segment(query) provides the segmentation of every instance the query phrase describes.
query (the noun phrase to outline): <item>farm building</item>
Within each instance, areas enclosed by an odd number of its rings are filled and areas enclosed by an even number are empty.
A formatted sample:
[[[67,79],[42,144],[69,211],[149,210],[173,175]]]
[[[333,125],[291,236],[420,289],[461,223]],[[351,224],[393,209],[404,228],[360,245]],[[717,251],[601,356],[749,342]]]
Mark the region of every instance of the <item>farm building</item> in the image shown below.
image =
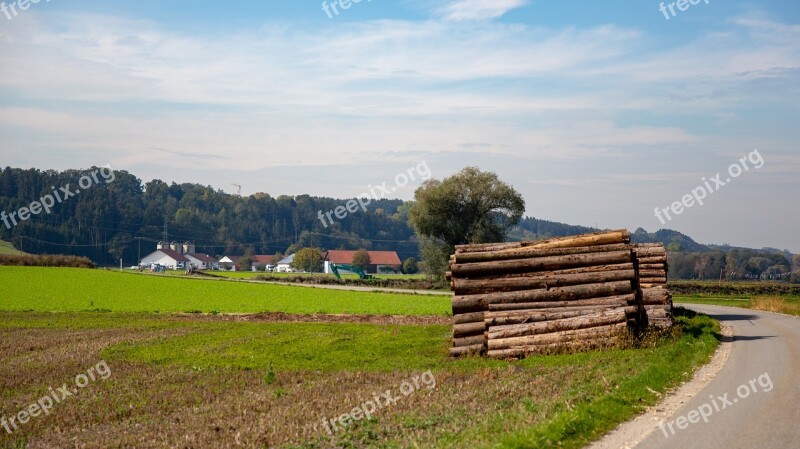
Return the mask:
[[[143,258],[140,262],[140,266],[148,266],[153,264],[157,264],[165,266],[171,269],[185,269],[190,262],[190,260],[177,251],[170,248],[161,248]]]
[[[388,272],[401,272],[402,264],[399,257],[395,251],[368,251],[371,262],[366,272],[377,274]],[[324,256],[324,273],[332,273],[329,263],[340,264],[351,264],[356,251],[348,250],[330,250]]]
[[[205,270],[208,269],[219,269],[219,262],[214,258],[210,256],[205,254],[193,253],[187,253],[182,255],[189,260],[191,266],[196,268]]]
[[[220,269],[231,271],[230,270],[236,271],[237,269],[236,264],[241,256],[223,256],[218,262]]]
[[[275,271],[280,272],[290,272],[294,271],[291,265],[294,259],[295,254],[294,253],[287,256],[278,262],[276,266]]]
[[[159,264],[167,267],[171,269],[184,269],[189,267],[193,267],[201,269],[210,269],[219,267],[218,262],[211,256],[197,253],[193,243],[187,242],[180,244],[173,242],[169,244],[162,242],[158,242],[156,251],[144,257],[140,262],[140,266],[146,266],[154,264]]]

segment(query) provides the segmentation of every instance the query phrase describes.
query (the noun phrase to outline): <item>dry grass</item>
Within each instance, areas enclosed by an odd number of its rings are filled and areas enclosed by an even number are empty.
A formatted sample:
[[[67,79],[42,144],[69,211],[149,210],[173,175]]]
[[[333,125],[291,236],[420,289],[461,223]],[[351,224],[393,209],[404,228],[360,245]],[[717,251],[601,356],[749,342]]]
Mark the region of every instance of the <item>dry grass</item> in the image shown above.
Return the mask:
[[[25,439],[28,448],[76,447],[96,448],[119,447],[246,447],[284,447],[295,445],[306,447],[334,447],[344,440],[359,440],[358,447],[389,437],[405,445],[436,440],[427,428],[435,424],[438,432],[457,433],[465,427],[486,425],[500,408],[518,406],[512,398],[534,397],[545,403],[561,395],[565,377],[577,381],[578,368],[542,371],[510,367],[506,370],[480,369],[473,372],[436,372],[437,389],[421,389],[377,413],[374,422],[363,422],[331,439],[320,425],[323,417],[334,418],[371,399],[372,393],[390,390],[398,396],[401,383],[419,372],[397,372],[277,373],[273,383],[266,383],[263,372],[236,370],[198,370],[189,368],[109,361],[112,373],[108,380],[94,382],[54,408],[50,416],[33,418],[14,435],[1,434],[0,445],[12,446],[16,435]],[[73,384],[73,378],[102,359],[101,350],[118,343],[179,335],[186,332],[185,328],[150,331],[124,329],[32,329],[0,331],[2,406],[0,414],[7,417],[35,402],[47,392],[47,385],[56,388],[64,383]],[[531,415],[525,424],[532,424],[546,417],[548,408],[544,406],[539,414]],[[425,410],[429,424],[415,418],[419,410]]]
[[[763,297],[757,297],[752,300],[751,306],[753,309],[774,312],[793,315],[800,315],[800,303],[787,301],[786,297],[774,296],[767,296]]]
[[[409,361],[401,370],[370,370],[364,365],[342,370],[286,370],[272,373],[260,368],[200,367],[154,359],[151,363],[115,358],[112,347],[166,343],[193,361],[204,348],[172,345],[177,339],[262,325],[257,322],[237,322],[236,317],[94,314],[0,313],[5,326],[0,326],[0,416],[10,417],[61,384],[74,385],[74,377],[105,359],[111,370],[110,378],[93,382],[53,408],[49,416],[35,417],[10,436],[0,427],[0,447],[55,448],[190,448],[221,447],[300,448],[423,447],[452,448],[502,446],[520,446],[508,438],[520,438],[537,447],[580,447],[593,433],[607,430],[653,399],[648,391],[663,391],[714,348],[697,349],[699,340],[683,339],[657,348],[555,356],[538,356],[514,363],[481,359],[453,360],[446,358],[446,342],[442,342],[441,357],[433,357],[436,389],[421,389],[376,412],[371,421],[362,420],[330,437],[322,426],[322,418],[336,418],[387,390],[400,397],[400,385],[427,368]]]

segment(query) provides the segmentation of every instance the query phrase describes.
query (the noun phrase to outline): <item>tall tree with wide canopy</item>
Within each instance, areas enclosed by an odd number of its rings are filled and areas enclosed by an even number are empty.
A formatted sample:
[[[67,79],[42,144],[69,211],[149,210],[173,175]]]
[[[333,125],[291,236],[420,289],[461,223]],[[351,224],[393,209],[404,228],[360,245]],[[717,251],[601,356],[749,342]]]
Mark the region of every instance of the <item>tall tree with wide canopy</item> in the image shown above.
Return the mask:
[[[501,181],[495,173],[482,171],[475,167],[466,167],[454,175],[443,180],[427,180],[415,193],[415,202],[409,211],[409,221],[420,236],[440,242],[450,252],[458,244],[497,242],[503,241],[509,229],[519,222],[525,210],[525,203],[520,193],[509,185]],[[439,267],[443,264],[426,259],[426,265]],[[441,254],[448,251],[432,251]]]

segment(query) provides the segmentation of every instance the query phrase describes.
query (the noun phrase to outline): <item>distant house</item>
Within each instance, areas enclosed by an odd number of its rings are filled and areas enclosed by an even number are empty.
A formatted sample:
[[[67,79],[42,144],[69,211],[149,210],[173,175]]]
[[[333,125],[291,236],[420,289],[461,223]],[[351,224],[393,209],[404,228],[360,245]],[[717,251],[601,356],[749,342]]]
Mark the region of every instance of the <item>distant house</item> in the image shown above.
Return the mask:
[[[169,243],[163,242],[158,242],[156,251],[144,257],[140,262],[140,266],[150,266],[154,264],[161,265],[171,269],[185,269],[190,267],[194,267],[200,269],[210,269],[218,266],[217,261],[213,258],[207,255],[196,253],[195,246],[193,243],[187,242],[180,244],[176,242]]]
[[[236,264],[241,256],[225,256],[218,261],[220,268],[229,271],[232,270],[236,272],[237,268]]]
[[[388,271],[401,272],[402,264],[399,257],[395,251],[368,251],[371,262],[366,272],[377,274]],[[332,273],[330,267],[330,263],[339,264],[352,264],[353,258],[356,251],[348,250],[329,250],[325,256],[324,261],[324,273]]]
[[[219,269],[219,262],[214,258],[208,255],[196,253],[189,253],[182,255],[189,260],[191,266],[196,268],[205,270],[212,269]]]
[[[261,266],[265,268],[270,265],[272,260],[275,256],[265,255],[252,255],[251,258],[253,262],[253,271],[257,271],[257,266]]]
[[[149,266],[153,264],[159,264],[171,269],[185,269],[191,261],[179,252],[170,248],[161,248],[143,258],[140,263],[140,266]]]
[[[280,272],[292,272],[295,270],[291,266],[295,255],[294,253],[288,256],[287,256],[279,261],[276,265],[275,271]]]

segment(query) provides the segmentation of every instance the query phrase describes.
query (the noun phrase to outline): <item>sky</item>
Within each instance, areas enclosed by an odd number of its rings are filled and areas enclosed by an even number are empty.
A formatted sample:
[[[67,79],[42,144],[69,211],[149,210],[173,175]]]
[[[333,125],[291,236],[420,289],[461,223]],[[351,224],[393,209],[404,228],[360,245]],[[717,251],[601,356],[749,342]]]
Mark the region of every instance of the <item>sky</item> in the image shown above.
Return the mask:
[[[145,182],[155,179],[210,185],[230,193],[256,193],[353,197],[381,184],[392,190],[390,196],[408,200],[427,175],[440,180],[469,165],[492,171],[524,195],[527,216],[603,228],[675,229],[703,243],[800,250],[800,2],[793,0],[694,0],[697,4],[639,0],[596,1],[572,0],[373,0],[195,1],[0,0],[0,105],[0,166],[62,170],[106,165],[135,174]]]

